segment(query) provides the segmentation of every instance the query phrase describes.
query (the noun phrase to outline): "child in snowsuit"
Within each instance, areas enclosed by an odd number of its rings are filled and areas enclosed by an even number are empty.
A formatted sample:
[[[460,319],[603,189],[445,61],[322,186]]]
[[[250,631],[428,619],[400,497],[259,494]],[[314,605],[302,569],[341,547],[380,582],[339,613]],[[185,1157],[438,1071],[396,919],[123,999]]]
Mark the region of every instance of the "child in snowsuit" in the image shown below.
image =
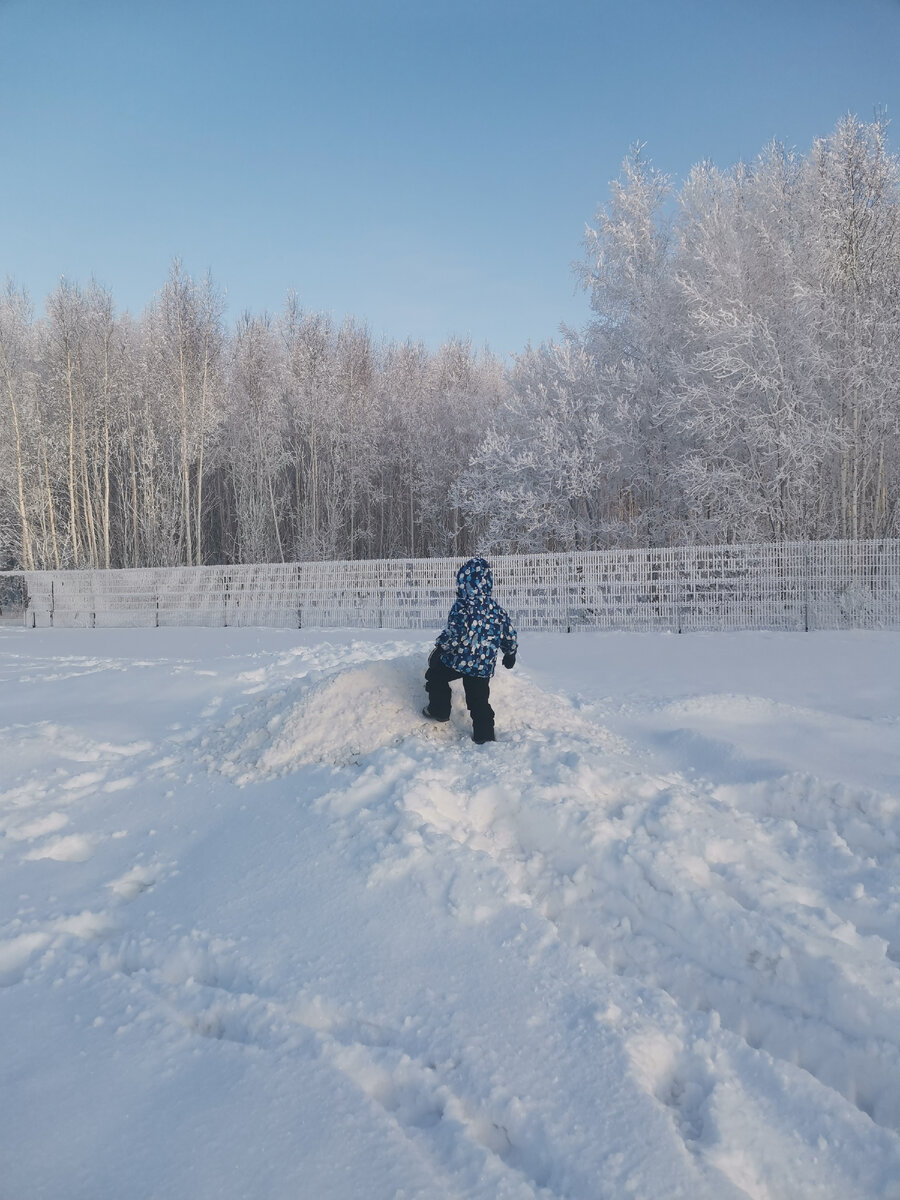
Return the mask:
[[[450,611],[446,628],[442,631],[430,656],[425,678],[429,702],[423,714],[438,721],[449,721],[451,706],[450,681],[462,678],[467,706],[473,722],[473,741],[479,744],[495,740],[494,712],[489,703],[490,679],[494,672],[498,651],[502,652],[503,667],[510,669],[516,664],[517,635],[506,612],[491,595],[493,583],[491,568],[485,559],[478,557],[467,561],[457,572],[457,598]]]

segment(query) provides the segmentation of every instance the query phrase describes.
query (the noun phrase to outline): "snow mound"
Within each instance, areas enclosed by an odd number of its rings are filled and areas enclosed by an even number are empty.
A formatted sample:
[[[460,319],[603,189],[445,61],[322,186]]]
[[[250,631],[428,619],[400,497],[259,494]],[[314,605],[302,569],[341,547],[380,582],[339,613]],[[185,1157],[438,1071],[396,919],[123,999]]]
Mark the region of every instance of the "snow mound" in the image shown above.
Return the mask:
[[[386,745],[397,742],[419,730],[424,723],[417,700],[422,694],[422,664],[408,658],[347,669],[311,688],[281,721],[270,744],[258,758],[257,769],[266,776],[283,774],[302,765],[318,763],[342,765],[357,761]]]
[[[424,719],[421,709],[428,702],[424,686],[425,658],[407,654],[362,665],[350,664],[311,683],[308,678],[227,722],[216,737],[207,738],[205,745],[214,747],[212,759],[219,768],[242,784],[261,777],[279,777],[313,765],[340,767],[358,765],[387,747],[397,747],[411,739],[422,739],[426,745],[442,744],[445,748],[470,742],[471,728],[461,681],[452,684],[453,706],[450,722],[443,724]],[[514,677],[503,671],[492,679],[491,702],[496,712],[498,741],[519,744],[525,739],[553,750],[560,736],[573,737],[601,751],[621,746],[619,739],[595,723],[581,717],[569,699],[546,692],[520,674]]]

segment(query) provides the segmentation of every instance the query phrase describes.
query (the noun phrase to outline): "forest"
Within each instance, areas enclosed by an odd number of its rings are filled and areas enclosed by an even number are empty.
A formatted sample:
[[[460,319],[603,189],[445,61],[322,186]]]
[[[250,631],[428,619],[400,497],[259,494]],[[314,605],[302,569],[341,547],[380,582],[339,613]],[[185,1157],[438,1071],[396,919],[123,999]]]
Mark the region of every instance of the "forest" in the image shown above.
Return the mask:
[[[176,260],[160,293],[139,317],[120,312],[104,287],[61,280],[38,316],[25,290],[9,281],[0,298],[0,567],[19,569],[154,566],[556,551],[703,543],[900,537],[900,159],[889,149],[886,121],[846,117],[804,154],[770,143],[755,161],[724,169],[704,161],[676,186],[635,146],[586,232],[575,275],[589,298],[590,320],[504,362],[488,351],[455,339],[434,350],[412,341],[375,341],[363,321],[307,310],[291,295],[282,312],[226,320],[224,299],[211,278],[193,279]]]

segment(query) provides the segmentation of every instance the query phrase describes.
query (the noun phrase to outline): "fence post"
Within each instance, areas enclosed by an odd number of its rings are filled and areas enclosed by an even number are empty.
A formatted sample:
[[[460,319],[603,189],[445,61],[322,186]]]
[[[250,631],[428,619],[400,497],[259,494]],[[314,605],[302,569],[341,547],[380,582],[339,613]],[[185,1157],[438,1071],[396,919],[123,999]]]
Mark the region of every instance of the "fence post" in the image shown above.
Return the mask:
[[[810,629],[810,543],[806,542],[804,546],[803,561],[804,610],[804,631],[809,633]]]
[[[567,561],[567,569],[565,575],[565,583],[564,587],[566,632],[571,634],[571,617],[570,606],[571,592],[574,585],[572,568],[574,560],[570,554]]]

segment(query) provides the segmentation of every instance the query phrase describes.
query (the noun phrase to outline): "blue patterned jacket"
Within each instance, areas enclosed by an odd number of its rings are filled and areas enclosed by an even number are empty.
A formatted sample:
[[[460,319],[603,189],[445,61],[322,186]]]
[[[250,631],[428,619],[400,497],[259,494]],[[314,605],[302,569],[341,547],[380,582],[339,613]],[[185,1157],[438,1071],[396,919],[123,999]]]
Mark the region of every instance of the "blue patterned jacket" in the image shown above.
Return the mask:
[[[484,558],[471,558],[457,572],[457,598],[450,611],[446,627],[437,639],[442,661],[449,667],[465,675],[489,678],[493,675],[498,651],[513,655],[517,649],[517,634],[507,613],[492,596],[493,579],[490,566]]]

